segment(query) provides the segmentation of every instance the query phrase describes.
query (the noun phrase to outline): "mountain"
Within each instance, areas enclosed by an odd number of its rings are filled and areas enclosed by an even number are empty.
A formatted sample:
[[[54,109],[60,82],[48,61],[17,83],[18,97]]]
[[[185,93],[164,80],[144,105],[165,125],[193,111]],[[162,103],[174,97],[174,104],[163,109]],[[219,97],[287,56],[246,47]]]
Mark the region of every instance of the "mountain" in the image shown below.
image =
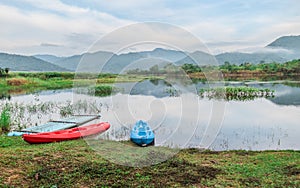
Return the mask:
[[[275,54],[271,53],[241,53],[237,52],[223,53],[215,56],[208,54],[204,52],[197,51],[195,52],[190,54],[186,57],[174,63],[178,65],[189,64],[196,64],[196,60],[200,65],[206,65],[210,64],[211,65],[222,64],[226,61],[227,61],[233,64],[239,64],[247,62],[256,63],[254,64],[261,63],[259,62],[263,61],[266,63],[274,62],[278,62],[283,63],[281,62],[286,62],[287,59],[281,57]]]
[[[280,50],[282,50],[278,52],[278,56],[279,55],[289,60],[295,59],[299,59],[300,57],[300,35],[298,36],[283,36],[277,39],[271,43],[266,46],[267,49]]]
[[[152,51],[139,52],[143,55],[141,56],[143,56],[155,58],[159,58],[166,61],[173,62],[177,61],[185,57],[186,57],[186,53],[181,51],[174,50],[170,50],[161,48],[157,48]]]
[[[13,71],[69,71],[66,69],[58,66],[42,60],[32,56],[26,56],[11,54],[4,53],[0,53],[0,67],[3,68],[8,68]]]
[[[296,36],[283,36],[277,39],[271,43],[266,46],[269,47],[281,48],[293,50],[299,50],[300,48],[300,35]]]
[[[247,53],[236,52],[232,52],[222,53],[215,56],[216,59],[218,60],[219,64],[223,64],[226,60],[227,61],[233,64],[241,64],[247,62],[253,63],[256,64],[263,62],[265,63],[269,63],[274,62],[283,63],[287,61],[300,58],[300,35],[298,36],[284,36],[277,39],[265,47],[265,51],[263,52]],[[180,64],[192,62],[189,57],[184,58],[177,63]],[[204,54],[201,55],[203,55],[202,59],[204,60],[208,56]]]
[[[61,59],[57,61],[51,62],[54,64],[63,68],[70,69],[68,70],[75,71],[83,55],[73,55],[75,56],[66,57]]]
[[[74,71],[76,71],[78,68],[82,70],[82,72],[89,72],[89,71],[93,72],[98,69],[100,68],[98,67],[105,63],[106,59],[108,59],[113,56],[114,56],[114,54],[110,52],[98,51],[100,52],[90,53],[85,53],[80,55],[76,55],[64,58],[54,62],[52,63],[54,64],[67,69]]]
[[[54,55],[42,54],[38,54],[40,55],[35,55],[33,56],[44,61],[46,61],[52,63],[56,62],[65,58],[66,57],[59,57]]]
[[[47,54],[32,56],[25,56],[0,53],[0,67],[7,67],[12,70],[23,71],[67,71],[94,72],[101,72],[116,73],[125,72],[131,69],[148,69],[154,65],[158,65],[161,67],[170,63],[174,63],[178,65],[182,65],[186,63],[195,63],[195,61],[199,62],[201,65],[214,64],[218,63],[222,64],[226,61],[235,64],[241,64],[246,62],[255,63],[266,62],[264,63],[275,62],[282,63],[294,59],[300,59],[300,36],[283,36],[264,47],[263,52],[248,53],[234,52],[229,52],[220,54],[213,56],[205,52],[197,51],[190,53],[179,51],[160,48],[157,48],[151,51],[132,52],[124,54],[115,54],[111,52],[100,51],[92,53],[85,53],[80,55],[76,55],[68,57],[59,57]]]
[[[81,55],[77,55],[61,59],[57,61],[53,62],[54,64],[73,71],[79,70],[84,72],[88,72],[101,71],[101,72],[118,73],[127,70],[131,69],[140,68],[138,69],[148,68],[157,64],[161,65],[162,64],[166,64],[180,59],[186,57],[185,53],[180,51],[170,50],[158,48],[151,51],[133,52],[122,54],[117,55],[110,52],[99,51],[94,53],[85,53]],[[147,62],[147,66],[141,66],[136,64],[138,63],[145,65]]]
[[[196,51],[194,52],[187,55],[187,56],[180,60],[175,62],[176,65],[191,64],[196,64],[205,65],[209,64],[212,65],[216,65],[217,63],[215,57],[213,55],[200,51]]]
[[[264,48],[264,52],[247,53],[235,52],[228,52],[219,54],[215,56],[220,65],[227,61],[233,64],[241,64],[247,62],[257,64],[262,62],[267,63],[275,62],[282,63],[291,60],[300,58],[300,35],[298,36],[283,36],[277,39],[269,44]],[[185,63],[195,63],[191,57],[186,57],[176,62],[176,64],[181,65]],[[202,53],[198,52],[200,65],[202,61],[205,62],[210,55],[203,52]]]
[[[241,64],[247,62],[257,64],[261,62],[269,63],[274,62],[282,63],[288,61],[288,59],[280,56],[274,53],[245,53],[235,52],[232,52],[228,53],[224,53],[216,55],[216,58],[220,64],[222,64],[226,61],[227,61],[233,64]]]

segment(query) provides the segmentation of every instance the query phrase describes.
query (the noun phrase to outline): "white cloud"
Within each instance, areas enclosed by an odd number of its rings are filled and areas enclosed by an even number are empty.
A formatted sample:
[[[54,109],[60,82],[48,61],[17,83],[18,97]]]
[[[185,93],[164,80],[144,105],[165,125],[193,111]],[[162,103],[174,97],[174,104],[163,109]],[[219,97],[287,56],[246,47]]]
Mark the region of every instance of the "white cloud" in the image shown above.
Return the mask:
[[[189,31],[205,43],[213,53],[217,53],[227,51],[235,51],[241,48],[264,46],[283,35],[300,35],[300,14],[298,10],[300,8],[300,4],[297,0],[277,1],[273,1],[269,0],[263,1],[254,0],[245,2],[235,0],[221,1],[205,1],[189,0],[185,1],[155,0],[151,1],[145,0],[130,0],[116,1],[94,0],[80,0],[76,1],[66,0],[45,0],[41,1],[33,0],[10,0],[12,2],[6,1],[0,2],[0,23],[2,27],[0,31],[0,50],[2,51],[35,54],[42,50],[47,53],[47,47],[40,48],[42,43],[56,44],[66,47],[58,50],[49,46],[50,53],[61,55],[80,53],[88,49],[89,45],[102,36],[111,32],[116,29],[131,23],[147,21],[155,21],[173,24]],[[183,40],[182,36],[178,36],[176,40]],[[17,3],[24,5],[29,5],[23,7]],[[122,40],[122,35],[118,37]],[[171,36],[163,36],[167,38]]]
[[[53,43],[63,45],[67,48],[77,49],[70,53],[72,54],[77,53],[81,53],[86,50],[89,46],[83,46],[82,40],[82,36],[91,36],[96,39],[101,37],[102,33],[107,33],[120,26],[127,25],[129,21],[116,18],[108,14],[74,7],[61,4],[55,4],[48,0],[37,6],[51,9],[69,14],[67,16],[60,14],[55,14],[52,12],[39,10],[31,11],[21,10],[15,7],[3,5],[0,5],[0,23],[3,27],[0,31],[1,38],[0,41],[0,47],[2,51],[25,53],[40,53],[37,47],[42,43]],[[71,42],[68,37],[74,33],[83,34],[77,39],[82,41],[76,42],[76,37],[73,37]],[[58,51],[53,51],[55,49],[49,49],[60,55],[66,55],[61,49]],[[27,0],[28,2],[33,3],[34,1]],[[67,46],[69,45],[78,45],[76,46]],[[93,43],[89,38],[89,42]]]
[[[28,3],[37,8],[43,9],[48,11],[50,10],[60,12],[62,12],[66,14],[76,14],[87,13],[89,10],[82,8],[74,6],[67,5],[62,3],[61,1],[57,0],[45,0],[41,1],[33,0],[23,0],[24,3]]]

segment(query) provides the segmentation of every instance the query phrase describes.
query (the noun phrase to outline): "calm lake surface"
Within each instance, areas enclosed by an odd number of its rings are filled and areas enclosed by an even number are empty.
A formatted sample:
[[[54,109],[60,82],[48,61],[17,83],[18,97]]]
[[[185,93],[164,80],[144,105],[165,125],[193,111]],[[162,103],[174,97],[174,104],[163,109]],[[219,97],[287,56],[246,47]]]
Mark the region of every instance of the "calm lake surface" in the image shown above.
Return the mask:
[[[10,100],[6,99],[0,100],[2,106],[4,103],[27,104],[31,105],[43,102],[52,102],[62,104],[78,103],[84,101],[93,105],[91,108],[95,108],[100,111],[102,116],[101,120],[111,122],[111,129],[100,137],[111,140],[129,140],[129,132],[134,123],[140,119],[146,120],[154,130],[156,135],[155,145],[164,146],[185,148],[190,147],[195,147],[208,148],[212,150],[234,150],[238,149],[255,150],[283,150],[287,149],[300,150],[300,92],[299,83],[249,82],[226,82],[225,85],[234,86],[249,86],[259,88],[268,88],[275,91],[275,98],[258,98],[253,100],[239,101],[230,101],[210,100],[206,98],[201,98],[194,93],[186,92],[176,93],[176,86],[168,84],[162,80],[151,81],[147,80],[136,83],[123,83],[114,85],[123,92],[106,97],[99,97],[82,94],[75,94],[72,89],[49,91],[43,91],[38,93],[14,96],[12,96]],[[35,123],[42,123],[47,121],[51,118],[59,118],[59,115],[53,112],[43,116]],[[195,89],[205,88],[209,85],[199,82],[195,84]],[[212,84],[209,86],[220,85],[218,84]]]

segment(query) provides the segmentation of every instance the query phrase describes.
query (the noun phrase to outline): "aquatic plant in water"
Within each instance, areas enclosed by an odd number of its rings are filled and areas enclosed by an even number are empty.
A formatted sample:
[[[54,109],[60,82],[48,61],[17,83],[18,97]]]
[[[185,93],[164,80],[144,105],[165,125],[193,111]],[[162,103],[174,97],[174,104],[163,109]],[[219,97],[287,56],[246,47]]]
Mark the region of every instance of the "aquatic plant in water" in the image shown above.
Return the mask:
[[[10,130],[20,130],[29,127],[39,125],[45,123],[50,120],[55,120],[63,117],[67,117],[76,114],[99,114],[103,108],[108,108],[100,102],[88,100],[79,100],[75,102],[68,101],[62,102],[54,102],[52,101],[44,102],[37,100],[32,102],[25,104],[21,102],[8,102],[0,101],[0,128],[2,132],[6,132]]]
[[[223,88],[203,88],[199,90],[199,96],[203,98],[206,97],[209,99],[223,99],[228,101],[233,100],[242,101],[249,100],[253,100],[256,98],[262,98],[260,97],[267,98],[274,97],[274,90],[271,90],[267,88],[260,89],[262,88],[244,87],[225,87]]]
[[[169,94],[169,97],[178,97],[180,95],[180,91],[177,90],[171,87],[168,87],[168,89],[167,87],[165,91],[167,91],[165,92]]]

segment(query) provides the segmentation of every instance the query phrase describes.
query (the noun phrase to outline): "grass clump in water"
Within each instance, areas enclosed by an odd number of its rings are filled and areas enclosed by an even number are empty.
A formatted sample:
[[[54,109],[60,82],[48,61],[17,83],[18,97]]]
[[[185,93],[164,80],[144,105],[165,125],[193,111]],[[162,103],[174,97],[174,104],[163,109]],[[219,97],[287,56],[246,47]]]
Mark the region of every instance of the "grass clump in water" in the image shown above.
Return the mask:
[[[98,96],[102,97],[111,95],[121,91],[119,88],[116,88],[110,85],[96,85],[95,87],[91,87],[88,92],[91,95]]]
[[[224,99],[228,101],[233,100],[242,101],[249,100],[253,100],[256,98],[267,98],[274,97],[274,91],[267,88],[262,88],[244,87],[226,87],[222,88],[210,88],[206,89],[202,88],[199,92],[199,96],[203,98],[206,97],[210,99]]]

